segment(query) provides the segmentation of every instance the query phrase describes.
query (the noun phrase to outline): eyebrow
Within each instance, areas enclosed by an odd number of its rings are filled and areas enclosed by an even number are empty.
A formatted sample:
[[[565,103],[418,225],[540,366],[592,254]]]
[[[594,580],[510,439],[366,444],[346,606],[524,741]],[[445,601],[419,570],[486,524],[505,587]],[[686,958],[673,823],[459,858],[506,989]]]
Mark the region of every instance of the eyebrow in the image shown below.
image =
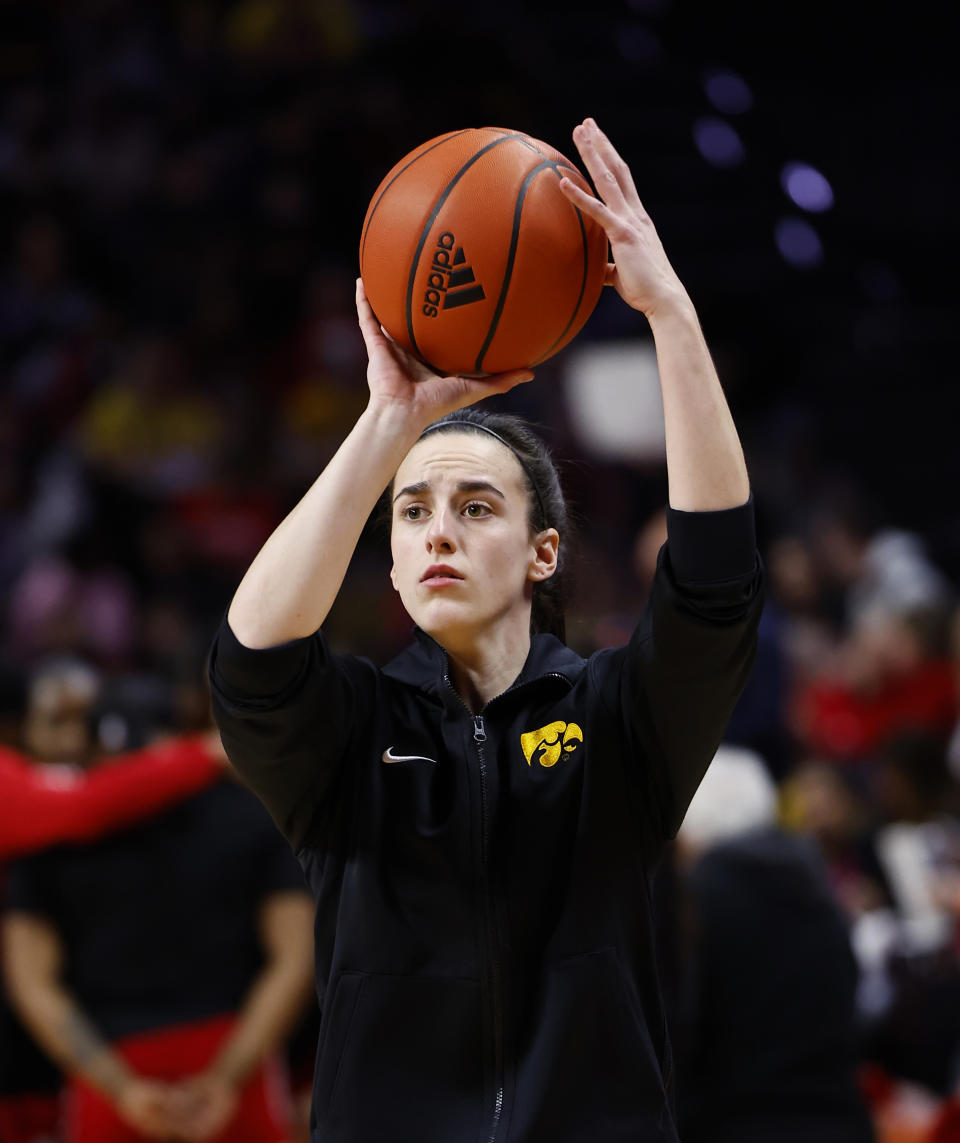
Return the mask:
[[[506,499],[503,493],[490,482],[481,480],[460,481],[457,485],[457,492],[466,493],[487,491],[499,496],[502,500]],[[421,481],[406,486],[395,495],[393,503],[404,495],[419,495],[430,489],[430,483],[426,481]]]

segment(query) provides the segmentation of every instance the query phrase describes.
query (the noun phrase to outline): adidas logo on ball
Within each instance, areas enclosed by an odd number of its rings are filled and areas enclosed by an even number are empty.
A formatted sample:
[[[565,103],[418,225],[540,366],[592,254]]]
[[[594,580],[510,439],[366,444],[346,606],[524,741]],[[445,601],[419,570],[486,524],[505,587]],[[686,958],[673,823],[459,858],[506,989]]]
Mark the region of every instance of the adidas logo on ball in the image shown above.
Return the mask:
[[[422,312],[426,317],[437,317],[440,309],[445,310],[461,307],[484,299],[485,295],[482,285],[477,282],[472,269],[467,263],[462,246],[457,246],[453,233],[445,232],[439,236],[430,269]]]
[[[369,303],[390,337],[438,375],[486,376],[538,364],[560,351],[578,334],[599,300],[607,271],[608,239],[602,226],[573,206],[560,188],[560,175],[568,176],[586,194],[590,184],[576,166],[548,144],[508,128],[484,127],[454,130],[427,140],[403,156],[386,174],[370,199],[360,238],[360,272]]]

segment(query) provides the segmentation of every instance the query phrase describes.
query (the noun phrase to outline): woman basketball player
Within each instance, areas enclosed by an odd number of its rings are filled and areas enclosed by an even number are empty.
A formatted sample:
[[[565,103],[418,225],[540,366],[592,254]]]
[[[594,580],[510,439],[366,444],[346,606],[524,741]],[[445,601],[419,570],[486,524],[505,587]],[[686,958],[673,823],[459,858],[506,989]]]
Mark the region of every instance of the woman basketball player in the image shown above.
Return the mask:
[[[544,445],[518,420],[464,408],[531,377],[522,371],[483,380],[433,376],[384,337],[358,282],[357,305],[369,357],[369,404],[325,471],[266,543],[236,592],[210,658],[215,708],[229,757],[265,802],[297,853],[317,899],[316,972],[324,1012],[314,1084],[313,1138],[324,1143],[568,1143],[676,1140],[671,1103],[671,1064],[651,932],[650,880],[659,852],[676,830],[719,741],[750,667],[760,606],[760,578],[747,473],[737,435],[693,308],[638,197],[629,170],[592,119],[575,128],[574,140],[601,198],[597,200],[564,181],[567,198],[605,228],[614,256],[606,281],[649,321],[656,341],[665,413],[670,502],[668,534],[647,609],[629,644],[582,659],[564,645],[558,584],[566,517],[556,473]],[[416,642],[385,668],[329,650],[321,630],[366,520],[387,485],[391,502],[392,583],[417,627]]]

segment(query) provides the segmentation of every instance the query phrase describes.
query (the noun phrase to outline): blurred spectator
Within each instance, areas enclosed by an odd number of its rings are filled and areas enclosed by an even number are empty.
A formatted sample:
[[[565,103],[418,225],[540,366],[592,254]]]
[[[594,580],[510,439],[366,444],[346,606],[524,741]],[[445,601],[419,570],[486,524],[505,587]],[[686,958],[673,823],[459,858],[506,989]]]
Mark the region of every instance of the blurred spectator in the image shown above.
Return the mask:
[[[168,741],[85,772],[77,768],[88,758],[92,746],[87,711],[98,684],[91,671],[73,666],[39,674],[33,682],[25,737],[41,762],[61,763],[57,770],[39,765],[0,744],[0,861],[62,842],[92,839],[154,813],[202,789],[223,773],[224,753],[217,734]],[[53,1138],[59,1118],[60,1073],[35,1046],[7,1006],[5,991],[0,987],[0,1139],[5,1143],[34,1143]],[[22,708],[20,688],[12,696],[18,713]]]
[[[781,787],[781,816],[784,825],[792,831],[812,839],[816,842],[834,896],[844,909],[851,924],[865,914],[890,905],[889,891],[872,843],[872,832],[875,826],[870,798],[863,782],[847,771],[822,761],[808,760],[799,765]]]
[[[217,408],[193,381],[180,347],[171,338],[144,335],[129,348],[116,373],[94,393],[79,427],[78,440],[84,455],[96,466],[115,479],[154,494],[169,495],[191,491],[208,478],[215,447],[223,430]]]
[[[10,994],[33,1034],[70,1077],[66,1140],[140,1139],[163,1132],[227,1141],[287,1139],[290,1115],[274,1053],[306,1005],[312,979],[312,905],[299,870],[262,808],[240,784],[227,779],[141,827],[85,846],[63,846],[13,864],[8,876],[5,958]],[[29,740],[59,762],[89,757],[89,719],[96,695],[74,668],[67,676],[48,675],[35,690]]]
[[[79,288],[68,281],[65,274],[62,230],[54,218],[38,215],[24,221],[17,236],[12,267],[8,273],[0,278],[0,342],[8,352],[20,350],[22,363],[14,390],[25,402],[37,399],[36,384],[55,385],[61,378],[49,365],[40,369],[41,357],[35,354],[49,343],[79,331],[92,316],[92,305]]]
[[[771,544],[766,556],[770,587],[770,596],[780,611],[781,638],[792,687],[796,687],[821,674],[835,671],[842,625],[829,604],[808,540],[797,533],[778,536]]]
[[[855,1080],[856,1038],[854,1006],[857,972],[844,919],[831,896],[825,872],[813,847],[775,827],[777,793],[763,760],[752,751],[723,746],[710,766],[677,837],[690,903],[687,996],[687,1017],[682,1025],[678,1096],[682,1138],[690,1143],[811,1143],[856,1143],[874,1138]]]
[[[942,733],[957,718],[957,693],[946,651],[945,622],[953,591],[944,574],[928,559],[918,536],[882,525],[880,511],[865,497],[838,485],[812,513],[806,532],[781,535],[770,548],[771,594],[784,610],[784,645],[790,670],[789,727],[802,748],[819,756],[844,761],[864,760],[893,734],[915,726]]]
[[[279,0],[245,0],[234,6],[226,25],[227,43],[230,50],[255,60],[290,64],[317,58],[349,56],[356,46],[356,19],[353,7],[347,0],[296,0],[292,3]]]
[[[928,557],[920,537],[910,532],[885,525],[880,510],[862,494],[838,488],[814,517],[811,529],[817,558],[829,581],[843,592],[846,622],[852,627],[867,613],[878,610],[886,614],[901,615],[941,610],[951,601],[952,591],[947,579]]]
[[[947,627],[947,637],[953,669],[955,692],[960,699],[960,606],[953,612]],[[955,784],[960,785],[960,720],[958,720],[953,729],[947,751],[948,762]]]
[[[941,649],[942,629],[935,616],[890,611],[878,605],[859,614],[841,655],[837,674],[832,677],[825,675],[800,687],[794,698],[793,730],[808,750],[842,761],[862,760],[892,736],[907,729],[921,729],[945,735],[957,719],[958,701],[953,668]]]
[[[952,787],[942,738],[914,733],[892,740],[882,752],[879,779],[880,803],[886,820],[876,832],[875,847],[890,888],[895,919],[885,953],[890,999],[874,1020],[871,1038],[871,1056],[892,1074],[919,1082],[938,1095],[950,1095],[960,1088],[960,962],[958,938],[957,886],[960,881],[960,821],[947,811]]]
[[[27,664],[52,656],[89,655],[101,664],[123,663],[130,654],[135,628],[136,597],[128,577],[119,568],[105,567],[85,571],[59,555],[32,560],[13,586],[9,596],[8,627],[11,648],[20,662]]]

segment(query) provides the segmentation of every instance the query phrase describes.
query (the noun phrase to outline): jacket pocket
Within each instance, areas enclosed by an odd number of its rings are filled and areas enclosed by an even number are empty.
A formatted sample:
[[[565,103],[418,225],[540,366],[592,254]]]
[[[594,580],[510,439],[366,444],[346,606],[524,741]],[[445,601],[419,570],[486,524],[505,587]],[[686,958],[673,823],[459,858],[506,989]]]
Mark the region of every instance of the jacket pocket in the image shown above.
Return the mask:
[[[512,1134],[526,1143],[549,1143],[560,1138],[571,1143],[635,1143],[637,1139],[676,1140],[675,1130],[666,1107],[660,1068],[643,1015],[631,1005],[615,950],[607,948],[563,960],[549,967],[534,1010],[530,1014],[530,1036],[518,1060],[517,1099],[512,1121]]]
[[[321,1035],[315,1087],[315,1111],[318,1134],[327,1143],[422,1143],[428,1139],[449,1141],[472,1140],[481,1128],[482,1072],[479,987],[475,982],[443,978],[419,978],[345,972],[337,979],[325,1017],[327,1024]]]

